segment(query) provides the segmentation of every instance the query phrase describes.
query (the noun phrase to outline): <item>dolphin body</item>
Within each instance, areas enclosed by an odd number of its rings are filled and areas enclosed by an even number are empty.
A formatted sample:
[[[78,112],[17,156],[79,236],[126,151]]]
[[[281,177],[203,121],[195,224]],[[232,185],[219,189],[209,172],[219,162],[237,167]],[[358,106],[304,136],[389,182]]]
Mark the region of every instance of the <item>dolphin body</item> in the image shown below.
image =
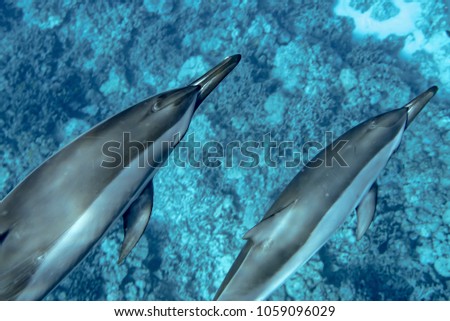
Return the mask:
[[[216,295],[215,300],[264,300],[300,266],[307,262],[328,240],[341,225],[349,214],[356,208],[358,217],[357,238],[361,238],[369,226],[373,218],[376,204],[376,180],[391,156],[400,144],[404,131],[420,111],[436,93],[438,87],[432,87],[403,107],[369,119],[348,131],[314,157],[289,184],[265,215],[262,221],[246,233],[244,237],[247,241],[227,275]],[[348,166],[333,162],[333,147],[345,143],[339,153]]]
[[[151,214],[153,190],[151,181],[158,168],[167,158],[173,148],[186,133],[194,112],[202,102],[221,81],[233,70],[240,60],[240,54],[228,58],[188,86],[153,96],[121,112],[99,124],[52,156],[35,170],[7,195],[0,205],[0,300],[41,300],[69,272],[78,264],[101,238],[116,219],[124,215],[124,238],[119,261],[123,260],[140,238],[146,227]],[[128,133],[133,141],[128,150],[113,149],[107,144],[113,141],[123,142],[124,133]],[[114,164],[114,160],[120,160],[120,164]]]

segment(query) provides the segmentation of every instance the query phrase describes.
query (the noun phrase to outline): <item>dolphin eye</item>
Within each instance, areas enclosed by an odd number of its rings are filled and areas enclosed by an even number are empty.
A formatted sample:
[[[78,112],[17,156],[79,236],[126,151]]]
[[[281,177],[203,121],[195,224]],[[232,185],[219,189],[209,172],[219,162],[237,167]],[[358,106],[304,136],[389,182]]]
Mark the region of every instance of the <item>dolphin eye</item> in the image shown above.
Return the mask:
[[[157,99],[156,101],[151,108],[152,112],[156,112],[164,108],[166,106],[162,104],[162,100],[161,99]]]

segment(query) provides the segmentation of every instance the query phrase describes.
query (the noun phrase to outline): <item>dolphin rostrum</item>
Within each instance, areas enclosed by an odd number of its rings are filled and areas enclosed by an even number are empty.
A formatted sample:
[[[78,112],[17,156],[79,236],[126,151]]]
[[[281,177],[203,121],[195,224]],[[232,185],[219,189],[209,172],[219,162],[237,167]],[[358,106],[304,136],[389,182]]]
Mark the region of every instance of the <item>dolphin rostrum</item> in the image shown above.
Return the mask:
[[[124,216],[124,239],[119,261],[123,260],[138,241],[144,231],[150,217],[153,191],[151,181],[158,168],[167,158],[173,148],[186,133],[194,112],[215,87],[233,70],[240,60],[240,54],[229,57],[188,86],[155,95],[121,112],[97,125],[52,156],[36,169],[8,194],[0,204],[0,300],[32,300],[41,299],[70,271],[81,261],[118,217]],[[128,148],[115,145],[124,142],[125,133],[131,139]]]
[[[289,184],[259,223],[243,236],[248,241],[236,259],[216,295],[215,300],[264,300],[299,267],[305,263],[323,246],[351,212],[356,208],[358,217],[357,239],[361,238],[371,223],[375,209],[376,195],[376,179],[400,143],[405,130],[420,111],[437,92],[437,87],[433,86],[403,107],[372,118],[349,130],[313,158]],[[339,152],[341,159],[347,164],[333,162],[333,148],[338,145],[343,146]]]

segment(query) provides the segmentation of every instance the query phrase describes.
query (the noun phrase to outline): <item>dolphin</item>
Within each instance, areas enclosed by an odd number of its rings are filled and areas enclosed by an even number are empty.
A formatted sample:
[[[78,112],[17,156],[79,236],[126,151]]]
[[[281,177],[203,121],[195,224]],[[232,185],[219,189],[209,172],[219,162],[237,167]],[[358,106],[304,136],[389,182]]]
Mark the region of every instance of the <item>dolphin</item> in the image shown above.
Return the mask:
[[[187,130],[194,112],[215,87],[236,67],[240,60],[239,54],[227,58],[204,75],[185,87],[165,92],[146,99],[100,123],[53,155],[31,173],[6,196],[0,205],[0,300],[40,300],[63,279],[86,255],[89,251],[102,237],[115,220],[124,216],[124,239],[119,260],[122,261],[138,241],[145,229],[150,217],[153,200],[152,178]],[[131,140],[125,142],[125,133]],[[128,143],[128,148],[122,147]]]
[[[243,237],[247,241],[225,278],[214,299],[219,300],[264,300],[292,274],[296,269],[307,262],[329,239],[342,224],[350,213],[356,209],[358,217],[357,239],[360,239],[368,228],[374,216],[376,201],[376,180],[391,156],[400,144],[404,131],[420,111],[436,93],[438,88],[433,86],[401,108],[373,117],[346,132],[314,157],[293,179],[258,224],[248,231]],[[341,159],[336,156],[336,146],[341,146],[339,152]]]

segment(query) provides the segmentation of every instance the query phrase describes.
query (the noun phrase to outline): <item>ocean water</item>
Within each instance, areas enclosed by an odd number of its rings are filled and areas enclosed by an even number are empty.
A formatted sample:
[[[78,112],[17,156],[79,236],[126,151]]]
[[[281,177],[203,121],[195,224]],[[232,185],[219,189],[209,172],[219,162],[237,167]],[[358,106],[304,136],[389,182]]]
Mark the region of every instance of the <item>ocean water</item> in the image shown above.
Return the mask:
[[[449,199],[450,133],[450,42],[449,9],[446,1],[360,0],[314,1],[213,1],[156,0],[108,2],[7,0],[0,3],[0,198],[5,197],[26,175],[59,149],[100,121],[153,94],[185,85],[229,55],[240,53],[244,59],[207,99],[195,114],[188,133],[200,141],[217,141],[225,144],[235,141],[261,141],[268,132],[275,141],[292,141],[295,150],[306,153],[305,141],[323,142],[327,130],[336,137],[367,118],[401,106],[431,85],[438,85],[441,89],[405,133],[402,143],[378,179],[379,191],[376,218],[361,241],[355,239],[356,217],[352,214],[326,245],[269,297],[273,300],[450,300],[450,203]],[[177,167],[170,161],[154,178],[155,198],[153,213],[144,236],[122,265],[116,264],[123,235],[121,220],[117,221],[99,244],[45,299],[50,300],[211,300],[244,243],[242,236],[259,221],[300,167],[272,166],[262,162],[253,167]],[[283,156],[274,155],[280,164]]]

